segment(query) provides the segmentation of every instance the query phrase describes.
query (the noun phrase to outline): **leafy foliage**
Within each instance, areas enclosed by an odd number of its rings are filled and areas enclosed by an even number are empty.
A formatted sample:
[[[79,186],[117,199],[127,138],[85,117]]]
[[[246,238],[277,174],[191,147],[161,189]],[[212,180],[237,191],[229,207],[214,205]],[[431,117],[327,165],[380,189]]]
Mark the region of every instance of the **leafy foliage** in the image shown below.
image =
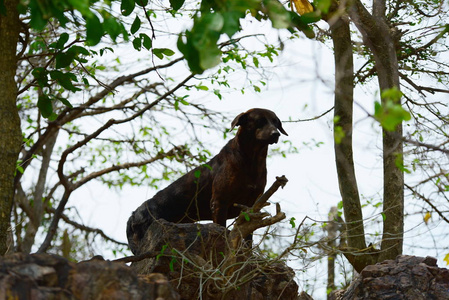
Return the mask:
[[[374,116],[386,130],[392,131],[395,130],[396,126],[400,124],[404,121],[410,121],[411,117],[410,113],[405,110],[400,103],[392,99],[399,97],[399,100],[401,94],[399,91],[395,90],[392,95],[390,95],[391,91],[386,92],[385,90],[383,93],[383,98],[387,100],[382,104],[376,100],[375,105],[375,111]]]
[[[280,29],[286,28],[291,30],[297,28],[305,32],[309,37],[313,37],[313,32],[301,18],[300,16],[287,10],[281,3],[276,0],[267,0],[261,1],[255,0],[245,1],[241,0],[235,1],[230,0],[226,1],[202,1],[200,10],[195,14],[193,26],[191,30],[187,30],[184,34],[180,34],[178,41],[178,48],[184,55],[192,72],[200,74],[206,70],[220,64],[222,53],[218,44],[218,40],[224,33],[230,38],[241,29],[240,23],[240,19],[244,19],[248,11],[258,20],[269,19],[272,23],[272,27]]]

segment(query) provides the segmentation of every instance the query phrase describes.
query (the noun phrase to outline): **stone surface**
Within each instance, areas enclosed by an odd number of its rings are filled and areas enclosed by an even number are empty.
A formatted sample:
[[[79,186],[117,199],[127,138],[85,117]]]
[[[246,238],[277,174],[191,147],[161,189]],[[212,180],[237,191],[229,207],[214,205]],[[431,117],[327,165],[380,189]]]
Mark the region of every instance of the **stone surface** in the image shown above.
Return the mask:
[[[72,263],[61,257],[47,254],[36,254],[28,255],[18,253],[0,258],[0,299],[43,300],[54,299],[112,299],[145,299],[152,300],[158,299],[177,300],[181,298],[162,274],[152,274],[145,276],[138,276],[128,267],[122,264],[99,260],[86,261],[77,264]]]
[[[360,274],[350,285],[343,294],[341,291],[335,293],[334,299],[352,300],[359,299],[384,299],[399,300],[403,299],[420,300],[426,300],[430,299],[441,300],[449,300],[449,270],[445,268],[438,268],[436,259],[432,257],[403,256],[399,256],[394,260],[389,260],[365,267]]]
[[[141,245],[138,253],[158,251],[162,254],[155,258],[149,258],[134,263],[130,266],[139,274],[147,275],[156,272],[166,275],[171,283],[180,294],[182,299],[199,299],[200,294],[203,299],[246,299],[250,300],[291,299],[299,299],[298,286],[293,279],[295,275],[292,269],[281,263],[268,264],[262,257],[256,254],[240,253],[236,251],[235,261],[231,264],[227,265],[230,256],[226,238],[226,229],[216,224],[175,224],[162,220],[158,220],[151,225]]]

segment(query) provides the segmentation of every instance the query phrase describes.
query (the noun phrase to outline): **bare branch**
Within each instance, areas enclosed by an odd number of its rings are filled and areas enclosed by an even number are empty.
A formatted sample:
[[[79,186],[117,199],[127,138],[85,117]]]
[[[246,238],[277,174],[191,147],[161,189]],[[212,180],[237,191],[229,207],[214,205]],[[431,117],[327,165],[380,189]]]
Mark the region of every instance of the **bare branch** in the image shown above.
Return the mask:
[[[285,176],[276,177],[276,181],[273,184],[255,203],[251,208],[244,209],[235,222],[234,226],[229,235],[229,238],[231,242],[231,249],[236,250],[240,248],[242,241],[242,239],[253,233],[257,229],[277,223],[285,218],[285,214],[281,212],[279,204],[276,205],[276,215],[268,218],[264,218],[270,215],[269,214],[259,212],[262,208],[268,205],[267,202],[272,195],[281,187],[284,187],[288,180]]]
[[[137,77],[144,75],[159,69],[167,68],[183,60],[183,56],[166,64],[153,67],[128,75],[119,77],[106,87],[90,98],[81,106],[73,108],[66,108],[59,114],[57,119],[49,124],[46,130],[33,145],[30,149],[23,154],[21,158],[23,162],[21,166],[24,170],[28,167],[32,160],[34,154],[36,154],[53,134],[58,131],[61,126],[78,118],[85,110],[105,97],[111,91],[124,84],[131,81]],[[15,186],[18,183],[23,173],[17,172],[15,179]],[[187,80],[185,80],[181,83],[184,84],[195,75],[190,75]],[[172,92],[176,91],[180,86],[178,85],[170,91]],[[168,94],[161,96],[165,98],[170,94],[169,90]]]
[[[123,242],[118,241],[113,238],[110,237],[103,232],[103,230],[96,228],[89,227],[71,220],[67,215],[63,214],[62,213],[61,218],[65,223],[66,223],[82,231],[95,234],[101,236],[104,240],[112,242],[116,244],[124,246],[128,246],[128,244]],[[50,213],[54,214],[57,211],[53,208],[47,206],[46,210],[49,214]]]
[[[411,192],[429,205],[443,220],[449,224],[449,219],[447,219],[444,215],[431,201],[421,194],[419,193],[409,185],[405,184],[405,185]]]
[[[136,167],[140,167],[144,165],[150,164],[156,161],[163,159],[163,158],[176,155],[176,152],[183,151],[182,147],[176,146],[167,152],[163,153],[158,153],[156,156],[149,159],[138,162],[128,163],[124,163],[119,165],[115,165],[96,172],[93,172],[76,182],[74,189],[78,188],[86,183],[91,180],[112,172],[115,172],[120,170],[133,168]]]
[[[334,106],[332,107],[323,113],[319,115],[312,118],[304,119],[293,120],[281,121],[284,123],[295,123],[302,122],[313,121],[318,119],[324,116],[330,112],[334,109]]]
[[[139,255],[126,257],[120,258],[121,259],[112,260],[112,262],[119,263],[125,263],[136,262],[149,258],[153,258],[159,255],[161,255],[161,251],[149,251]]]
[[[424,143],[413,140],[412,140],[405,138],[403,140],[408,143],[412,144],[416,146],[423,147],[433,150],[443,152],[441,153],[449,154],[449,149],[442,148],[438,146]]]

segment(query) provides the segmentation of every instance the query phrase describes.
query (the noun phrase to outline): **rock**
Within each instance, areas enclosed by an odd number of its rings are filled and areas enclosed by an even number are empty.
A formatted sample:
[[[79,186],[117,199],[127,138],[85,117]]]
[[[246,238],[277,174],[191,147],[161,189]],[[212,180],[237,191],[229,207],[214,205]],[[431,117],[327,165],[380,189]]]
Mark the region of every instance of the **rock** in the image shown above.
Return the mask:
[[[313,299],[310,295],[303,291],[299,294],[298,300],[313,300]]]
[[[30,299],[36,300],[45,299],[118,299],[145,299],[152,300],[158,299],[177,300],[181,298],[162,274],[153,274],[146,276],[138,276],[127,266],[109,261],[95,260],[83,262],[76,264],[58,256],[46,254],[35,254],[29,255],[18,253],[0,258],[0,299],[19,299],[23,300]]]
[[[182,299],[199,299],[200,294],[203,299],[246,299],[255,300],[286,299],[300,299],[298,293],[298,286],[293,279],[295,275],[292,269],[280,262],[268,264],[262,256],[243,250],[234,251],[230,254],[226,238],[228,231],[224,228],[216,224],[177,224],[161,220],[152,223],[140,245],[139,254],[156,251],[162,254],[154,258],[148,258],[134,263],[130,266],[139,274],[146,275],[156,272],[164,274],[180,294]]]
[[[424,300],[430,299],[449,300],[449,270],[444,268],[437,268],[437,259],[430,257],[421,257],[402,255],[393,260],[389,260],[365,267],[360,274],[350,285],[344,293],[339,292],[334,299],[350,300],[355,299],[390,299],[399,300],[403,299]]]

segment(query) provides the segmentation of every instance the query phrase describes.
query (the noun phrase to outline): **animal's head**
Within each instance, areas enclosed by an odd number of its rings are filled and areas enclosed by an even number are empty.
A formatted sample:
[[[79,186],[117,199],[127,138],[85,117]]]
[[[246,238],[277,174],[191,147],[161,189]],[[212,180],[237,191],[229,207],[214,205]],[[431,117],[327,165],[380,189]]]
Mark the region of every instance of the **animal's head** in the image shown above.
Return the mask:
[[[255,108],[240,114],[232,121],[231,126],[231,130],[236,126],[240,126],[238,133],[239,135],[243,135],[250,136],[257,141],[264,142],[270,144],[277,143],[281,134],[288,135],[282,127],[281,122],[274,112],[266,109]]]

